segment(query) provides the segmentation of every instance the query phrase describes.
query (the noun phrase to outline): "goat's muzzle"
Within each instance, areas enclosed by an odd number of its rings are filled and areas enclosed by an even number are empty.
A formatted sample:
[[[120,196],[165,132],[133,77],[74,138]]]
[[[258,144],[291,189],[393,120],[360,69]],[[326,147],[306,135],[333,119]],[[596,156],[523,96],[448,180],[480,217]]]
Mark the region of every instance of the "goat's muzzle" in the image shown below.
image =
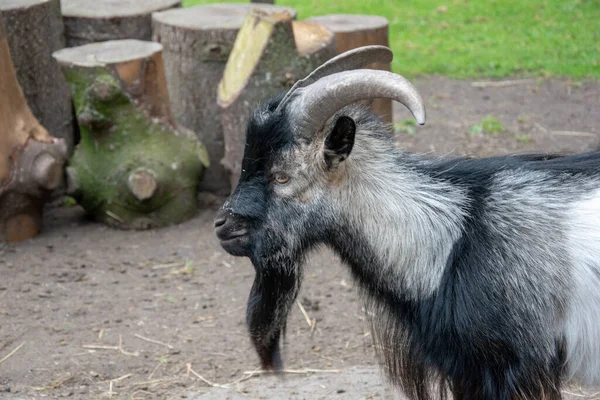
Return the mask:
[[[250,237],[250,223],[243,218],[232,213],[230,209],[222,209],[216,214],[214,225],[215,229],[215,233],[218,238],[223,249],[233,256],[249,256],[251,242]]]

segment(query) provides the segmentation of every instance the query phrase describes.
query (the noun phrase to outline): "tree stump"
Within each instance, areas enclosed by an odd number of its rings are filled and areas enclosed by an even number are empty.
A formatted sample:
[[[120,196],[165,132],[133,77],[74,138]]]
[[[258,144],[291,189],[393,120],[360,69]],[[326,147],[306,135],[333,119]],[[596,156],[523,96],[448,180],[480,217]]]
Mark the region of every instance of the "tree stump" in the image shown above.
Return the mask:
[[[126,39],[151,40],[152,34],[152,13],[182,6],[180,0],[61,0],[64,19],[66,40],[68,48],[91,43],[112,40]]]
[[[52,137],[31,112],[18,81],[12,62],[8,42],[3,29],[2,13],[0,13],[0,160],[0,241],[16,242],[30,238],[41,232],[43,207],[50,191],[58,187],[62,181],[64,163],[67,157],[67,147],[64,139]]]
[[[134,40],[121,40],[90,44],[55,52],[54,56],[62,66],[72,91],[81,139],[67,169],[68,191],[86,211],[94,219],[119,228],[147,229],[181,222],[195,215],[197,207],[197,189],[209,160],[206,151],[193,132],[176,125],[172,117],[162,59],[162,46],[157,43]]]
[[[263,11],[257,10],[248,15],[238,35],[229,59],[222,79],[219,84],[217,96],[218,105],[222,108],[221,113],[225,144],[225,154],[221,164],[230,172],[231,187],[236,187],[241,171],[241,165],[244,149],[247,123],[251,112],[257,103],[278,93],[286,91],[298,80],[303,78],[313,70],[336,54],[334,36],[332,32],[320,24],[308,21],[293,21],[288,13],[275,13],[269,14]]]
[[[64,28],[61,13],[60,0],[5,0],[0,2],[0,9],[17,78],[24,93],[28,105],[36,118],[53,136],[65,139],[69,150],[72,151],[74,130],[71,99],[68,85],[56,62],[52,57],[52,52],[65,47]]]
[[[153,14],[153,39],[163,44],[167,81],[175,118],[179,123],[196,132],[207,148],[210,156],[211,164],[202,183],[202,190],[225,195],[230,192],[229,177],[220,162],[224,154],[223,132],[216,99],[217,85],[223,74],[224,69],[238,32],[244,21],[245,16],[254,8],[273,11],[289,11],[295,18],[295,13],[293,9],[264,4],[255,4],[223,3],[167,11]]]
[[[335,37],[338,54],[360,47],[370,45],[381,45],[389,47],[388,28],[389,22],[385,17],[366,15],[339,14],[333,15],[319,16],[308,19],[322,24],[335,33]],[[390,123],[393,121],[392,100],[388,99],[375,99],[372,103],[371,110],[380,116],[386,122]],[[389,64],[373,64],[367,68],[391,71]]]

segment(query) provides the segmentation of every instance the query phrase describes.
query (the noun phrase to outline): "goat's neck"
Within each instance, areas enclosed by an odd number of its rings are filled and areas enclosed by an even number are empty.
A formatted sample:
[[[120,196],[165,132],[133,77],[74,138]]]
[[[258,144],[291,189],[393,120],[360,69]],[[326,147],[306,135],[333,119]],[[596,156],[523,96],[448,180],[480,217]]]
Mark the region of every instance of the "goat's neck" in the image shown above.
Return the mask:
[[[347,237],[334,239],[333,246],[351,266],[355,274],[360,275],[360,280],[377,290],[391,291],[399,295],[417,298],[431,294],[438,287],[449,256],[455,243],[461,236],[466,196],[460,187],[435,179],[420,170],[419,165],[423,162],[413,156],[400,154],[395,148],[373,149],[360,145],[347,161],[344,183],[340,187],[336,198],[343,226],[339,229],[346,232]]]

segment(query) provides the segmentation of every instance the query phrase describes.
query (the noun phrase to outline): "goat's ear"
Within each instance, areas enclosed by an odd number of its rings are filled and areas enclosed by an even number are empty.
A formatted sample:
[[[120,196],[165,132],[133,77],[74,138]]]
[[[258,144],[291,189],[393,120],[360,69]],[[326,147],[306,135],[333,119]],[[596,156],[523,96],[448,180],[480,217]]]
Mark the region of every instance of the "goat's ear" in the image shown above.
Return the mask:
[[[356,125],[353,119],[347,116],[342,116],[338,118],[332,131],[330,132],[325,141],[324,157],[328,168],[335,168],[340,163],[344,161],[350,154],[354,144],[356,128]]]

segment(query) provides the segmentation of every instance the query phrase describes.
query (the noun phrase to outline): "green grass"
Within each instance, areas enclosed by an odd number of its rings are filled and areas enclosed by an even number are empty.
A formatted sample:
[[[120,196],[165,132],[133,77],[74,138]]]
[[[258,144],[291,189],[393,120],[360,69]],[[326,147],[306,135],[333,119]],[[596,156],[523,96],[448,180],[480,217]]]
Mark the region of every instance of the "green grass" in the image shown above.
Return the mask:
[[[491,134],[495,134],[503,131],[504,129],[503,125],[493,116],[489,115],[485,117],[484,117],[481,123],[482,125],[483,131]]]
[[[521,135],[517,135],[516,138],[517,142],[524,144],[530,143],[532,140],[531,136],[527,134],[523,134]]]
[[[455,78],[523,76],[553,76],[579,78],[600,78],[600,0],[380,0],[276,0],[276,4],[294,7],[297,11],[299,20],[318,15],[344,13],[382,15],[390,21],[390,45],[395,55],[392,67],[395,72],[411,78],[421,75],[439,74]],[[183,0],[184,6],[217,2],[212,0]]]
[[[415,132],[415,128],[416,124],[415,120],[411,119],[406,119],[401,122],[398,122],[394,123],[394,133],[397,134],[402,133],[406,133],[412,136]]]
[[[481,133],[494,135],[497,133],[504,131],[504,127],[493,115],[488,115],[482,119],[481,123],[471,126],[469,130],[469,134],[473,135],[477,135]]]

